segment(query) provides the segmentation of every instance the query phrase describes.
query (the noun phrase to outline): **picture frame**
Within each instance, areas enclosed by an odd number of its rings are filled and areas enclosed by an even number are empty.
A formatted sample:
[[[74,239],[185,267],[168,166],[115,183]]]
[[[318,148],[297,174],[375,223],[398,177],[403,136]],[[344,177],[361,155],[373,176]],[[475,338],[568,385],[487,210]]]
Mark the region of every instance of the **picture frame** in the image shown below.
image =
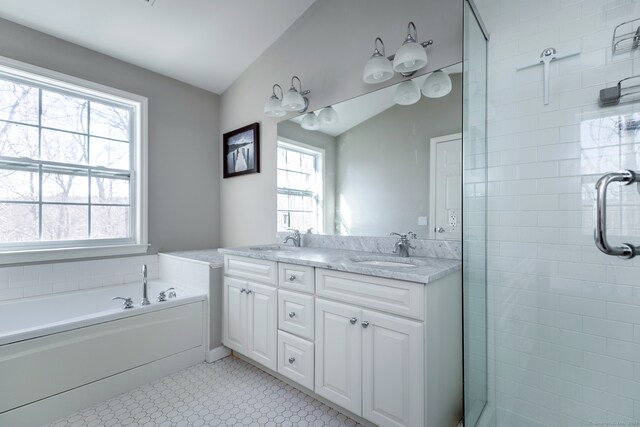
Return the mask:
[[[223,178],[228,178],[260,172],[260,124],[257,122],[223,134]]]

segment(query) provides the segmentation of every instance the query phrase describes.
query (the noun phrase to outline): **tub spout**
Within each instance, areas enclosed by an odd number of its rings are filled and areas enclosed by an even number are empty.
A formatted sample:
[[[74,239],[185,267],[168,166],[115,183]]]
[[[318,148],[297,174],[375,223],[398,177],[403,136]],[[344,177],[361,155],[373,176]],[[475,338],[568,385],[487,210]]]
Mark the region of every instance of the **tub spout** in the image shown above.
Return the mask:
[[[143,263],[142,267],[143,283],[143,297],[141,303],[141,305],[145,306],[150,304],[148,297],[147,288],[147,281],[148,283],[147,276],[147,265]]]

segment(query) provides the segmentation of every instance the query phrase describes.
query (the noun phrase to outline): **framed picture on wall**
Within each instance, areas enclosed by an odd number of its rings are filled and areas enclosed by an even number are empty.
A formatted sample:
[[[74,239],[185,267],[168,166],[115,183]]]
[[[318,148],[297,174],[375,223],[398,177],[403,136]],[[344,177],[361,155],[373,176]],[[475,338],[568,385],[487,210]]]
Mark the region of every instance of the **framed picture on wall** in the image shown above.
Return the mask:
[[[260,135],[259,122],[251,124],[227,133],[223,134],[223,177],[227,178],[260,172],[260,157],[259,153],[260,145]]]

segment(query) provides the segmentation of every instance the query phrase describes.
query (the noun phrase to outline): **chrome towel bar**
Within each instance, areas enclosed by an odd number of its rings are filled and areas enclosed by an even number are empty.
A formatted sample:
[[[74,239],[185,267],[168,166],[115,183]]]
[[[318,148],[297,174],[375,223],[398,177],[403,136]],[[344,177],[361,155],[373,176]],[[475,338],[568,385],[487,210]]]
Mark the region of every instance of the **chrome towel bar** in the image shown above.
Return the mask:
[[[628,243],[624,243],[619,246],[612,246],[608,243],[606,230],[607,192],[608,185],[614,182],[619,182],[624,185],[628,185],[638,182],[639,178],[636,172],[629,170],[621,170],[623,171],[609,173],[602,176],[597,182],[595,188],[594,219],[594,240],[597,247],[605,254],[615,256],[626,259],[632,259],[638,252],[638,248],[633,245]]]

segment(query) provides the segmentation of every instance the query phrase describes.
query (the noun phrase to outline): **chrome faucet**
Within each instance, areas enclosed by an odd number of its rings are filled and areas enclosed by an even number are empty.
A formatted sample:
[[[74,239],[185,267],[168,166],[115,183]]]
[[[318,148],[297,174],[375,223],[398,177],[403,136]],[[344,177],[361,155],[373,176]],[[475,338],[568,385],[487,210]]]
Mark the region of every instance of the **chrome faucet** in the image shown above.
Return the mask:
[[[293,241],[295,247],[300,247],[301,243],[301,235],[299,230],[295,229],[288,229],[288,230],[293,232],[293,234],[286,237],[283,242],[284,243],[286,244],[289,240]]]
[[[142,306],[149,305],[150,303],[148,297],[147,286],[148,282],[147,277],[147,265],[143,263],[142,267],[143,283],[143,297],[141,303]]]
[[[398,253],[400,257],[406,258],[410,256],[410,249],[415,249],[416,247],[410,244],[410,239],[416,239],[417,235],[413,232],[410,231],[405,234],[401,234],[393,232],[389,236],[397,236],[399,237],[395,244],[394,248],[393,253]]]

